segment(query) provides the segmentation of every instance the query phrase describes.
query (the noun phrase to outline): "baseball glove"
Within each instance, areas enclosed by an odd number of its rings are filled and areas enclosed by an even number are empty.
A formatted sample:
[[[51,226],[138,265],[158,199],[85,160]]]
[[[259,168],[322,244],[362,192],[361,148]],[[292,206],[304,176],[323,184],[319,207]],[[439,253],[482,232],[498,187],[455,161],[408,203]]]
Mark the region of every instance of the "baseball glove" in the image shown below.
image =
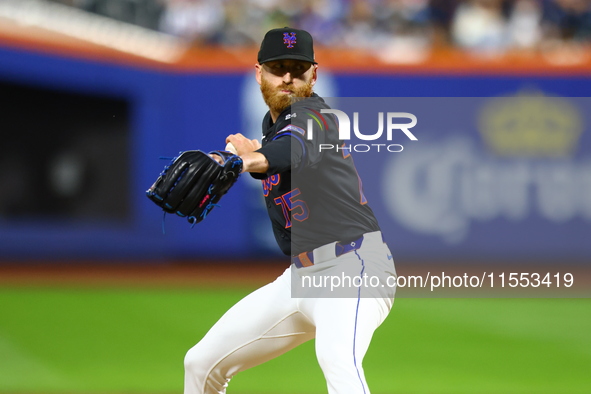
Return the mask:
[[[213,151],[208,154],[200,150],[184,151],[168,165],[160,175],[156,181],[146,192],[147,197],[168,213],[172,213],[185,218],[193,225],[203,220],[216,205],[219,200],[231,188],[238,178],[242,170],[243,161],[240,157],[225,151]],[[222,159],[223,165],[209,155],[218,154]]]

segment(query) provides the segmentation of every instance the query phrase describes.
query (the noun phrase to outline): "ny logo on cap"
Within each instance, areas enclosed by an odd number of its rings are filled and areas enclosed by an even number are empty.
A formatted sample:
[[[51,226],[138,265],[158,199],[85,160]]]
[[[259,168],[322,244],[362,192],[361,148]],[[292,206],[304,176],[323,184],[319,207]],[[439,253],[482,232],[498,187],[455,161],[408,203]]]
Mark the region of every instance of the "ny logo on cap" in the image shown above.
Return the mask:
[[[287,48],[291,48],[295,47],[292,45],[296,43],[296,34],[295,32],[287,33],[288,32],[282,34],[284,35],[283,40],[283,41],[287,46]]]

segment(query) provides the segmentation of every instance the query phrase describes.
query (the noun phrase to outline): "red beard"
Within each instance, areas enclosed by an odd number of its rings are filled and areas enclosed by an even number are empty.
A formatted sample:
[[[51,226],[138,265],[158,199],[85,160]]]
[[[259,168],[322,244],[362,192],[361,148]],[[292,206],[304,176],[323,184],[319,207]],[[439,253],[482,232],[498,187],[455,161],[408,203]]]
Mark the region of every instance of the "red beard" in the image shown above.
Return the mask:
[[[265,102],[271,111],[280,113],[292,103],[292,99],[298,97],[302,98],[311,96],[313,91],[311,81],[299,88],[296,88],[292,85],[283,84],[278,87],[273,86],[272,84],[263,77],[261,81],[261,91]],[[291,94],[285,94],[280,92],[283,90],[288,90],[292,92]]]

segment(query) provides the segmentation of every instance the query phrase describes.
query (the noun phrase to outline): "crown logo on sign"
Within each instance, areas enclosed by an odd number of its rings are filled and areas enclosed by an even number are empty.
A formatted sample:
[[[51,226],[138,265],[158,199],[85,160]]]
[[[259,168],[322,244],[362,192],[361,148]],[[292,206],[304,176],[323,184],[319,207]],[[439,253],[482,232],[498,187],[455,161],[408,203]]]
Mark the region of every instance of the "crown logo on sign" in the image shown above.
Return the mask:
[[[484,105],[479,120],[479,130],[487,146],[495,153],[501,156],[538,157],[562,157],[571,155],[582,132],[582,122],[580,113],[574,105],[565,98],[548,97],[541,94],[536,96],[530,95],[519,95],[511,97],[494,98]]]

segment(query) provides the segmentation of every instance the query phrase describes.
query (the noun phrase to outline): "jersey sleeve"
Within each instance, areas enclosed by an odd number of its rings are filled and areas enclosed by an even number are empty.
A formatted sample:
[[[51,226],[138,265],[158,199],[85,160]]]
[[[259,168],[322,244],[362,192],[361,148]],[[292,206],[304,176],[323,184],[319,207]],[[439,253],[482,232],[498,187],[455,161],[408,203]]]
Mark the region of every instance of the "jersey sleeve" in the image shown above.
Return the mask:
[[[275,174],[290,171],[298,172],[308,167],[314,168],[320,163],[323,156],[322,148],[330,149],[329,145],[338,144],[338,127],[332,114],[321,114],[321,108],[328,108],[319,97],[315,96],[308,99],[292,104],[290,112],[283,118],[279,120],[274,135],[257,151],[264,155],[269,163],[267,174],[251,174],[255,179],[262,179]]]
[[[290,131],[291,127],[287,125],[285,130],[279,132],[264,146],[256,151],[265,156],[269,164],[267,172],[263,178],[276,174],[286,172],[299,167],[306,152],[304,143],[300,135],[294,134]],[[259,179],[256,175],[252,175],[256,178]]]

